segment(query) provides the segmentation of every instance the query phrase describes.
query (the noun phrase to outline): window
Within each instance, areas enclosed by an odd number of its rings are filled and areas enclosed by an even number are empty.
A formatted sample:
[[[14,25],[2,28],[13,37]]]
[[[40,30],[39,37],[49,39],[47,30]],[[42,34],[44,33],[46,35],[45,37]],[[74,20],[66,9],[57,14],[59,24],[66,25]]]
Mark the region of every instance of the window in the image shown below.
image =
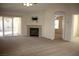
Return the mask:
[[[20,35],[21,33],[21,17],[8,17],[0,16],[0,36],[11,36]]]
[[[59,20],[55,20],[55,29],[59,29]]]

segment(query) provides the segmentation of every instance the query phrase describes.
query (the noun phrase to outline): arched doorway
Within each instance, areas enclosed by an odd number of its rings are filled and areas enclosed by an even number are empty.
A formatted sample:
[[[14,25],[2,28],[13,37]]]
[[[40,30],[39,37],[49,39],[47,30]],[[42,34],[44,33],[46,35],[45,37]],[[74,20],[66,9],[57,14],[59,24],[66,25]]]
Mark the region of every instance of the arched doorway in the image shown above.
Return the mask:
[[[54,16],[55,15],[54,19],[55,27],[54,25],[55,33],[55,39],[59,40],[60,38],[60,40],[64,39],[64,25],[65,13],[62,11],[59,11],[55,12]]]

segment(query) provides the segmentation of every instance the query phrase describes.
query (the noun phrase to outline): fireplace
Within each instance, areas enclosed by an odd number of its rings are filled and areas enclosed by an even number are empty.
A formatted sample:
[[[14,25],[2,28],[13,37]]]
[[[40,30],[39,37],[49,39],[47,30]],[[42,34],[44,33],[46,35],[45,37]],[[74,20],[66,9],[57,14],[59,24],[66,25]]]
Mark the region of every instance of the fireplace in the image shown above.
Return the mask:
[[[39,34],[39,28],[30,28],[30,36],[37,36],[38,38]]]
[[[40,25],[27,25],[27,36],[40,37],[41,37],[42,33],[42,26]]]

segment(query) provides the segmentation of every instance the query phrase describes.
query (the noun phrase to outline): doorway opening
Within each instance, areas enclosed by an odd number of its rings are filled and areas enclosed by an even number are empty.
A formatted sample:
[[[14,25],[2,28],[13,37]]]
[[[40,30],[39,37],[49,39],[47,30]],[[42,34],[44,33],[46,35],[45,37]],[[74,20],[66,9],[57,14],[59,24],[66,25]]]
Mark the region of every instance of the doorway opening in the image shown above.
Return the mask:
[[[64,16],[60,15],[56,15],[55,18],[55,39],[61,39],[59,40],[63,39],[63,35],[64,23]]]
[[[70,39],[74,42],[79,43],[79,15],[77,14],[78,15],[73,15],[73,19],[72,26],[72,33],[71,36],[72,34],[71,38],[73,39]]]

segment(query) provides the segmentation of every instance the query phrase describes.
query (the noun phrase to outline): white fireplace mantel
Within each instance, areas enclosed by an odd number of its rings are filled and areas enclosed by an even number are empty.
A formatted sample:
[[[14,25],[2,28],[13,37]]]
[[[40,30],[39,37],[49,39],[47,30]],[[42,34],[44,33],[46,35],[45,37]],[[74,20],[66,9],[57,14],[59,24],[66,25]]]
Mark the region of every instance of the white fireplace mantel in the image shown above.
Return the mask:
[[[27,25],[27,36],[30,36],[30,28],[39,28],[39,37],[43,36],[42,35],[42,25]]]

